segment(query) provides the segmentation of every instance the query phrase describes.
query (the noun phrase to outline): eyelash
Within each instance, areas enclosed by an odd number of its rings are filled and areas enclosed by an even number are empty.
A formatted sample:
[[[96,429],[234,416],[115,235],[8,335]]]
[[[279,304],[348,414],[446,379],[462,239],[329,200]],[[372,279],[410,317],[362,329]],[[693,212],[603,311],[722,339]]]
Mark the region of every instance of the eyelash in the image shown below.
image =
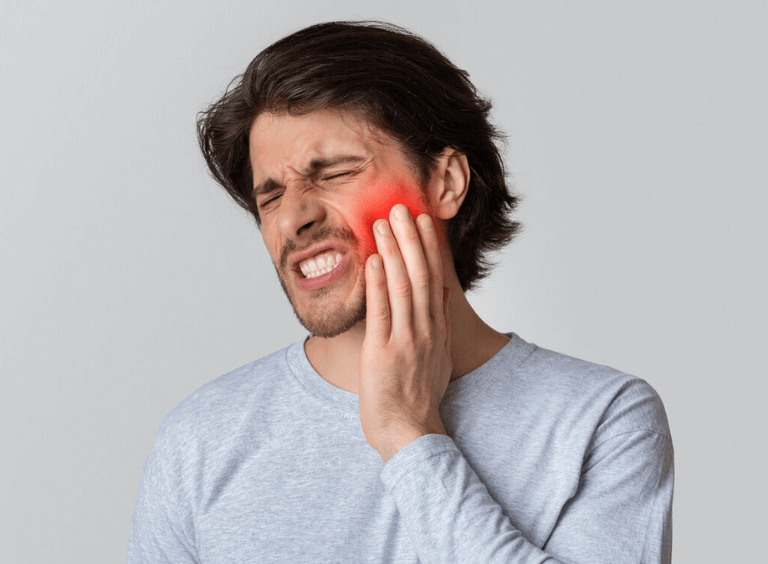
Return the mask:
[[[331,180],[340,177],[345,176],[350,174],[352,173],[348,171],[348,172],[339,173],[325,178],[322,180]]]
[[[335,179],[341,177],[351,174],[351,171],[347,171],[349,172],[340,173],[323,178],[324,181]],[[271,203],[279,198],[281,194],[278,194],[266,200],[261,203],[260,207],[264,207]]]

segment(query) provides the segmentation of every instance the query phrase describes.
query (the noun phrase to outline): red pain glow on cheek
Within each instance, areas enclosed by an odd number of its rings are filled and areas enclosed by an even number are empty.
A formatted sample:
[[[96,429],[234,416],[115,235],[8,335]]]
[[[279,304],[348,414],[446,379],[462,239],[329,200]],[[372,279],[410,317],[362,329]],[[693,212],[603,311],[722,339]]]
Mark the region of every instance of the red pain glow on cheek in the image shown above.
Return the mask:
[[[383,183],[371,186],[355,203],[351,209],[350,226],[360,242],[363,253],[361,258],[365,260],[372,254],[377,252],[372,229],[373,223],[378,219],[389,219],[391,208],[397,204],[403,204],[407,206],[412,218],[416,219],[420,214],[429,213],[429,209],[421,194],[421,190],[417,187],[399,183]]]

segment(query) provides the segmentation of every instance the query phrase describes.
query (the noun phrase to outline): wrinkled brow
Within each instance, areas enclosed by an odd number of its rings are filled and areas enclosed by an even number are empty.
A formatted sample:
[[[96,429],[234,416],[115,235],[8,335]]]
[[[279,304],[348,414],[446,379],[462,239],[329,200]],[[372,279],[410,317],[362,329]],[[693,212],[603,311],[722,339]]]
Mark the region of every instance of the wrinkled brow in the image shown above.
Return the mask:
[[[336,166],[344,164],[361,164],[366,160],[363,156],[346,155],[330,158],[316,158],[312,160],[306,168],[301,171],[301,175],[310,179],[314,179],[323,171]],[[266,194],[285,187],[280,182],[271,178],[268,178],[253,188],[253,193],[254,197]]]

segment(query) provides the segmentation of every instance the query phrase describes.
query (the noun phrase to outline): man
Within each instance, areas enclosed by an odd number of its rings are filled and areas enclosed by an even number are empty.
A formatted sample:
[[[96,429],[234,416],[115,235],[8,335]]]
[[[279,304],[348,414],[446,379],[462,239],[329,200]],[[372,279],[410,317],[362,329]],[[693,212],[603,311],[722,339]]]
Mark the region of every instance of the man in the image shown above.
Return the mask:
[[[488,273],[487,253],[508,243],[520,226],[508,218],[518,202],[508,189],[496,143],[501,135],[488,123],[490,104],[478,96],[468,77],[427,42],[399,28],[382,24],[338,22],[313,26],[282,39],[258,55],[235,85],[199,118],[201,148],[213,174],[239,204],[253,213],[294,313],[311,335],[305,340],[214,380],[185,400],[166,417],[144,469],[129,542],[128,562],[483,562],[653,563],[670,561],[673,450],[661,400],[646,382],[611,369],[539,348],[512,333],[499,333],[479,319],[464,294]]]

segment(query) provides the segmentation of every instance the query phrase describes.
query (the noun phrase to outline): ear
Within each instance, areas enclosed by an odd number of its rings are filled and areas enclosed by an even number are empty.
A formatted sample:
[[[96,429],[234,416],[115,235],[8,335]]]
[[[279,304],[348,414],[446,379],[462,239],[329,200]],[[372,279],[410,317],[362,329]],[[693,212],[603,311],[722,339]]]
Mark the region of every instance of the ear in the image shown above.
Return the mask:
[[[431,201],[435,215],[441,219],[449,219],[455,216],[460,208],[466,195],[470,178],[470,173],[467,156],[448,146],[437,159],[437,166],[433,173],[429,183],[429,190]]]

